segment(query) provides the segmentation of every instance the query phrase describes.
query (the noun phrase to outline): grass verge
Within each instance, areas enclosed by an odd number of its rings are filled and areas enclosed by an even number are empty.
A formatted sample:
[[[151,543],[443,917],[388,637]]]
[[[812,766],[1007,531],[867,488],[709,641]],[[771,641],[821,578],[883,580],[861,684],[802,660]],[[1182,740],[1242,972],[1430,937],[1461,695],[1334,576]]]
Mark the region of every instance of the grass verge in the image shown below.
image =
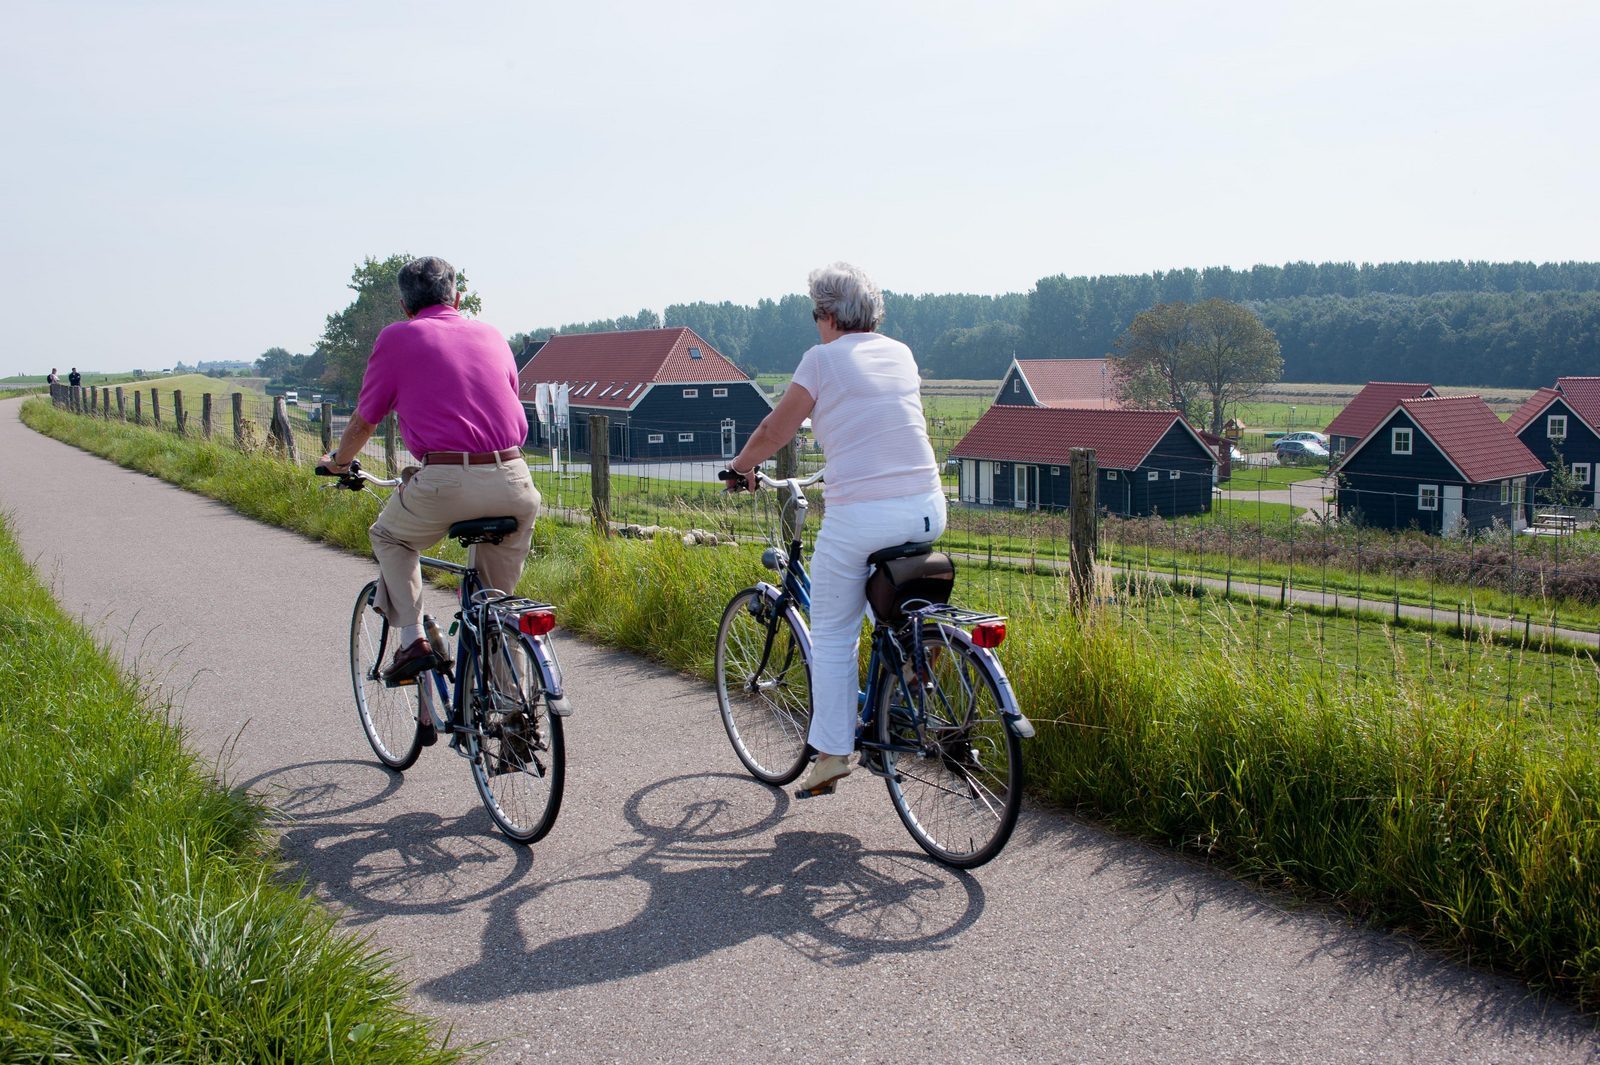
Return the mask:
[[[1475,963],[1505,969],[1590,1011],[1600,1005],[1600,739],[1584,716],[1535,717],[1492,713],[1419,685],[1316,675],[1316,665],[1260,659],[1247,639],[1220,635],[1205,655],[1174,658],[1169,641],[1103,612],[1083,622],[1040,605],[1056,598],[1031,581],[969,584],[961,594],[968,605],[998,609],[1014,618],[1002,658],[1040,736],[1025,746],[1031,780],[1048,796],[1134,833],[1204,855],[1241,873],[1328,899],[1375,925],[1402,930]],[[687,548],[677,541],[610,542],[542,522],[521,591],[557,602],[564,626],[699,675],[710,676],[713,633],[728,595],[763,573],[749,548]],[[24,410],[32,425],[229,502],[242,511],[356,549],[365,549],[364,522],[338,518],[339,503],[317,495],[311,474],[260,457],[213,457],[199,443],[122,441],[133,429],[93,425],[35,403]]]
[[[9,1061],[272,1061],[441,1062],[462,1060],[430,1031],[429,1023],[401,1008],[403,989],[380,953],[335,929],[332,915],[275,878],[260,811],[243,793],[222,789],[184,748],[178,731],[151,712],[140,689],[117,669],[79,626],[64,616],[21,558],[7,525],[0,521],[0,705],[6,706],[7,741],[0,745],[0,901],[0,1056]]]

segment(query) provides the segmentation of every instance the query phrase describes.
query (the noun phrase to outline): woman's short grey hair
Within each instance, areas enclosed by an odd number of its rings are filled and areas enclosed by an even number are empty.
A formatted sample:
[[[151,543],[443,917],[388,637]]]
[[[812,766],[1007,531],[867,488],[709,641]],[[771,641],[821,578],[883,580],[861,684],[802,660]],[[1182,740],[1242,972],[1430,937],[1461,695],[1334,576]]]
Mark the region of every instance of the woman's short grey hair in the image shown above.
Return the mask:
[[[813,270],[808,277],[809,293],[818,316],[833,316],[837,328],[842,331],[875,331],[884,319],[885,307],[881,290],[861,269],[845,262],[836,262],[830,265]]]
[[[408,313],[415,313],[425,308],[439,304],[453,305],[456,297],[456,272],[453,266],[441,258],[429,256],[415,259],[405,264],[399,272],[398,281],[402,303]]]

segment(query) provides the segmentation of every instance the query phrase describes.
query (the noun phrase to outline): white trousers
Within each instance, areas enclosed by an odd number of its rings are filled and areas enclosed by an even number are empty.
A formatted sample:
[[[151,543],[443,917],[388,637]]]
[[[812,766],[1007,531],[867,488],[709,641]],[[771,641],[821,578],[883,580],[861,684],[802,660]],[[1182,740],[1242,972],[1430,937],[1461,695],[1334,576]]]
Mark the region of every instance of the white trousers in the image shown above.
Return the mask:
[[[859,668],[858,659],[861,624],[867,610],[865,583],[872,570],[866,559],[876,551],[914,541],[934,541],[946,527],[946,501],[941,489],[913,496],[828,506],[810,559],[813,715],[808,738],[814,748],[824,754],[849,754],[854,748],[858,719]]]

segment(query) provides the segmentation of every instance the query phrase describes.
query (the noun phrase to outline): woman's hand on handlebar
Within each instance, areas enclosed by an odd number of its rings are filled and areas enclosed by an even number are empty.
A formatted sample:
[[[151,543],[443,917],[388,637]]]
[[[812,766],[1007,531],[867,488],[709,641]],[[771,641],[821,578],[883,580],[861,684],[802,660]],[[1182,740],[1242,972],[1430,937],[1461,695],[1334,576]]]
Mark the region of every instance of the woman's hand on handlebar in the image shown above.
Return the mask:
[[[719,471],[718,476],[725,483],[725,491],[731,493],[742,491],[755,491],[759,486],[757,474],[760,467],[755,467],[743,473],[730,467]]]

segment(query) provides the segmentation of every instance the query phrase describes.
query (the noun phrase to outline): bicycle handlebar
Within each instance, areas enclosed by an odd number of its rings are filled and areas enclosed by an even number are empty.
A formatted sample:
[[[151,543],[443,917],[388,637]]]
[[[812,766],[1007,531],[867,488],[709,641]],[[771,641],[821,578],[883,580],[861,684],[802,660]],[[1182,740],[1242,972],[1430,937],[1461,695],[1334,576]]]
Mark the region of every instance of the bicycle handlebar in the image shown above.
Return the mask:
[[[337,487],[359,492],[363,490],[368,483],[382,487],[397,487],[403,482],[401,478],[384,479],[375,477],[363,470],[358,460],[352,460],[346,471],[337,473],[320,463],[314,468],[317,475],[338,478]]]
[[[808,487],[824,480],[825,468],[805,478],[776,479],[769,476],[758,467],[754,471],[759,487],[777,488],[792,484],[797,488]],[[717,477],[725,482],[726,491],[733,492],[746,491],[746,475],[729,468],[718,471]]]

